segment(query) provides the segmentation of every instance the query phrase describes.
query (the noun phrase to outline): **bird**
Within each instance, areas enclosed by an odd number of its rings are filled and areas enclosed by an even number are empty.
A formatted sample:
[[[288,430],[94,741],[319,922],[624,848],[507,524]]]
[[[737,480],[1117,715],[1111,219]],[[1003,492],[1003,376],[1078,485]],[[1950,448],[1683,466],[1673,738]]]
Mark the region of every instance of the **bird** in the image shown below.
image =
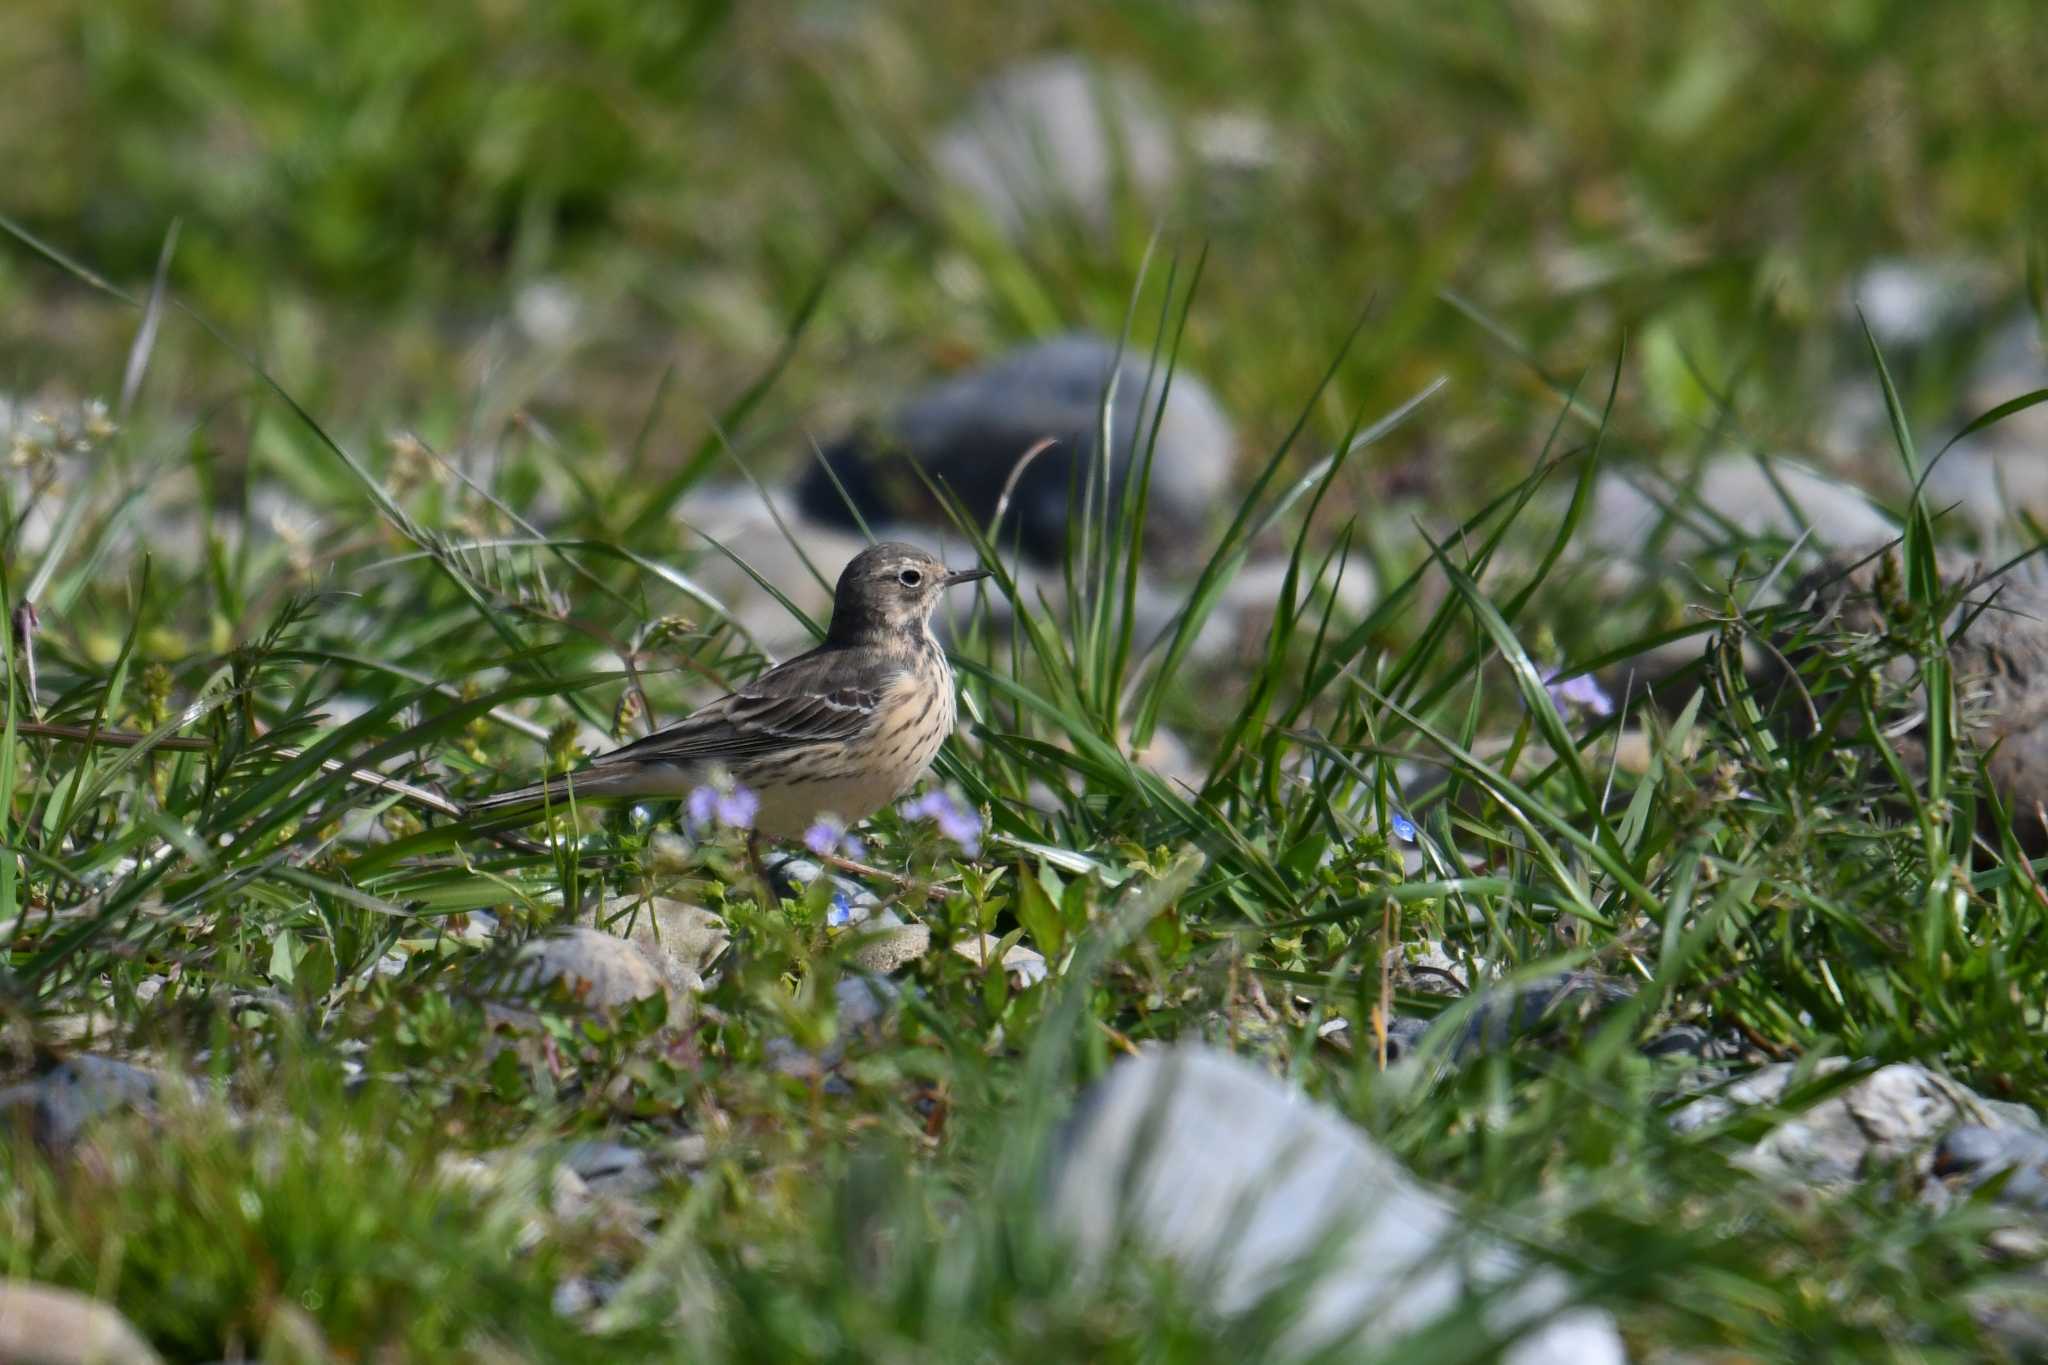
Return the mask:
[[[471,802],[473,815],[541,814],[571,801],[683,797],[721,773],[759,798],[751,835],[777,839],[798,838],[822,819],[835,818],[851,828],[908,790],[923,776],[957,722],[953,671],[929,623],[945,590],[989,576],[987,569],[950,570],[938,557],[909,544],[889,542],[871,545],[848,562],[837,581],[829,626],[823,642],[668,726],[593,758],[580,770]]]

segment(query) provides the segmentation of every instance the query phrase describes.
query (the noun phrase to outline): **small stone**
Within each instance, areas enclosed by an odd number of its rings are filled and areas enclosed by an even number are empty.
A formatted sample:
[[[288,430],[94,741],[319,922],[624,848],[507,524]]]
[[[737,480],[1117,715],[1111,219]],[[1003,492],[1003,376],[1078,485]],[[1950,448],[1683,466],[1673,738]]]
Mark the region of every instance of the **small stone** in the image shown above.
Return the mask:
[[[943,179],[976,202],[992,224],[1013,237],[1039,221],[1067,219],[1101,232],[1113,222],[1119,190],[1128,191],[1144,210],[1158,207],[1178,177],[1180,158],[1173,131],[1146,84],[1133,71],[1099,65],[1072,54],[1056,54],[1013,66],[982,87],[966,111],[936,138],[930,156]]]
[[[2012,414],[1958,442],[1927,470],[1927,498],[1933,509],[1959,504],[1960,512],[1986,539],[2024,512],[2048,517],[2048,404],[2037,404]],[[1963,400],[1952,418],[1957,429],[2008,400],[2048,387],[2048,359],[2035,318],[2028,311],[1998,332],[1965,384]]]
[[[866,547],[869,541],[844,518],[817,519],[806,514],[790,494],[739,483],[692,490],[671,513],[687,545],[702,550],[688,566],[688,578],[718,602],[745,634],[772,658],[784,658],[816,643],[802,623],[771,594],[762,592],[752,577],[707,542],[729,547],[796,606],[821,624],[829,617],[837,569]],[[718,612],[698,605],[688,612],[709,628],[717,623]]]
[[[127,1319],[111,1306],[70,1290],[23,1280],[0,1280],[0,1365],[155,1365],[159,1357]]]
[[[2048,1214],[2048,1135],[2035,1126],[1967,1124],[1947,1134],[1935,1149],[1931,1165],[1934,1176],[1971,1191],[2010,1171],[1997,1195],[1999,1202]]]
[[[1002,953],[1001,962],[1006,974],[1023,986],[1034,985],[1046,979],[1048,972],[1047,962],[1041,954],[1018,942]],[[955,953],[984,969],[992,963],[1001,942],[996,936],[983,933],[974,938],[955,939],[951,945]]]
[[[600,911],[600,920],[624,928],[628,939],[653,963],[667,984],[677,1009],[685,1011],[706,987],[705,973],[726,948],[729,938],[723,920],[704,908],[664,897],[641,898],[627,896],[606,901]],[[681,1023],[672,1011],[672,1022]]]
[[[1759,1174],[1824,1186],[1848,1185],[1886,1168],[1907,1164],[1922,1181],[1935,1170],[1934,1149],[1940,1136],[1965,1124],[2006,1126],[2013,1112],[1920,1065],[1902,1063],[1880,1067],[1859,1081],[1788,1117],[1737,1160]],[[1691,1102],[1672,1115],[1672,1128],[1681,1133],[1695,1132],[1723,1121],[1742,1109],[1781,1103],[1799,1069],[1795,1063],[1773,1063],[1714,1094]],[[1844,1058],[1828,1058],[1806,1073],[1811,1080],[1825,1077],[1850,1064]]]
[[[573,1144],[563,1156],[563,1165],[575,1173],[593,1194],[613,1198],[629,1198],[648,1193],[660,1183],[660,1177],[648,1153],[643,1149],[608,1140],[593,1140]]]
[[[1072,334],[1012,351],[979,369],[939,381],[909,398],[879,429],[859,430],[824,450],[830,475],[813,460],[796,491],[797,507],[812,521],[851,533],[858,525],[847,501],[871,524],[948,525],[950,519],[912,466],[959,498],[969,517],[986,529],[1016,477],[994,544],[1002,551],[1018,543],[1027,559],[1045,565],[1057,563],[1079,510],[1069,496],[1101,476],[1096,457],[1103,399],[1112,375],[1118,376],[1111,418],[1111,499],[1119,499],[1127,474],[1152,450],[1147,523],[1148,549],[1166,560],[1189,559],[1226,493],[1235,464],[1236,434],[1220,403],[1183,360],[1173,371],[1162,411],[1158,405],[1166,367],[1145,351],[1124,350],[1100,336]],[[1055,441],[1018,471],[1023,456],[1046,437]]]
[[[1883,259],[1871,263],[1848,283],[1839,311],[1853,327],[1859,314],[1880,346],[1889,350],[1915,347],[1946,331],[1969,322],[1999,283],[2001,273],[1987,262],[1958,258],[1906,258]]]
[[[189,1099],[191,1089],[188,1082],[127,1062],[85,1053],[65,1060],[40,1077],[0,1089],[0,1113],[10,1113],[26,1119],[35,1138],[47,1151],[60,1152],[72,1147],[89,1124],[102,1116],[132,1110],[153,1113],[168,1086]]]
[[[850,959],[860,970],[882,976],[890,975],[926,955],[930,948],[931,937],[929,927],[920,923],[907,923],[893,926],[858,927],[851,931],[855,939]]]
[[[1246,1313],[1277,1288],[1299,1289],[1288,1324],[1272,1345],[1274,1358],[1397,1354],[1400,1342],[1449,1314],[1474,1312],[1472,1294],[1486,1293],[1478,1310],[1510,1365],[1601,1365],[1625,1358],[1615,1327],[1603,1312],[1567,1308],[1569,1286],[1553,1271],[1529,1268],[1508,1249],[1475,1232],[1449,1199],[1421,1186],[1352,1124],[1270,1075],[1217,1049],[1184,1044],[1123,1061],[1083,1097],[1050,1170],[1050,1219],[1088,1266],[1097,1266],[1129,1244],[1200,1277],[1207,1305],[1224,1318]]]
[[[646,953],[627,939],[592,928],[577,926],[555,931],[527,943],[520,950],[512,984],[517,991],[540,993],[559,981],[578,1002],[593,1010],[617,1011],[652,996],[669,993],[663,975]]]
[[[901,993],[887,978],[848,976],[839,979],[834,989],[838,1028],[834,1040],[817,1054],[808,1053],[788,1038],[771,1038],[763,1047],[770,1069],[792,1076],[818,1076],[833,1069],[844,1059],[848,1039],[878,1033]]]
[[[1705,461],[1694,475],[1669,477],[1647,470],[1608,470],[1599,475],[1586,521],[1586,545],[1626,566],[1660,569],[1671,563],[1760,539],[1791,542],[1811,528],[1809,543],[1817,552],[1895,535],[1893,520],[1846,480],[1786,459],[1759,460],[1747,455],[1721,455]]]

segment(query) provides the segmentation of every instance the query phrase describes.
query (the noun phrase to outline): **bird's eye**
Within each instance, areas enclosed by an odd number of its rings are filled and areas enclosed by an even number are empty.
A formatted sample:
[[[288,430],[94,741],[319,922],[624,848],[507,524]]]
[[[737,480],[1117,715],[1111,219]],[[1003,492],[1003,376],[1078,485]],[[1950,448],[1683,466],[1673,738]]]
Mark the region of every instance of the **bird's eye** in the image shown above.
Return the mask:
[[[924,579],[923,572],[916,568],[905,568],[898,574],[899,582],[906,587],[915,588],[921,586]]]

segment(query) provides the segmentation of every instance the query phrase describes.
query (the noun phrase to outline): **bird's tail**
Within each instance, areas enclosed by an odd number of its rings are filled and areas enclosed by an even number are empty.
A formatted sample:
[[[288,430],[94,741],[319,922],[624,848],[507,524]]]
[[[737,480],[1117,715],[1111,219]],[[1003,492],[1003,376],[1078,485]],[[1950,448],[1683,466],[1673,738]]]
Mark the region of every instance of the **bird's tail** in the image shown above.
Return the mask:
[[[467,808],[470,815],[538,814],[544,809],[567,811],[573,803],[583,804],[649,796],[674,795],[673,787],[644,771],[642,765],[623,764],[616,767],[598,766],[471,801]]]
[[[568,808],[572,799],[572,782],[566,775],[487,796],[468,803],[467,809],[470,815],[499,815],[523,812],[538,814],[545,808]],[[578,801],[593,794],[586,782],[579,780],[574,783],[573,797]]]

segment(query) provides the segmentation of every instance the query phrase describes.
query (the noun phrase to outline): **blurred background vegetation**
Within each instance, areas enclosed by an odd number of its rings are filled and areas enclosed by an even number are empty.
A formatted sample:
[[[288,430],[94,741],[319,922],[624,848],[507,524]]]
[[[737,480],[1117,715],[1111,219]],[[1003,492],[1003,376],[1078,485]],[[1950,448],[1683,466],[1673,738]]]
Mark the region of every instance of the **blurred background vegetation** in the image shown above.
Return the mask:
[[[1134,1042],[1215,1032],[1296,1061],[1407,1163],[1489,1208],[1533,1209],[1611,1275],[1591,1290],[1658,1359],[1851,1358],[1975,1338],[1963,1288],[1997,1272],[1959,1221],[1930,1220],[1879,1179],[1843,1205],[1783,1199],[1667,1129],[1670,1092],[1629,1045],[1659,1011],[1791,1056],[1939,1062],[1997,1096],[2040,1095],[2041,897],[2001,862],[1949,909],[1970,822],[1900,814],[1871,708],[1864,747],[1686,715],[1623,816],[1628,866],[1590,839],[1614,814],[1576,761],[1523,802],[1436,800],[1413,821],[1488,876],[1413,903],[1399,929],[1514,972],[1592,962],[1647,987],[1605,1043],[1381,1086],[1369,1032],[1389,985],[1380,892],[1413,870],[1372,825],[1323,830],[1347,774],[1296,720],[1371,761],[1383,806],[1424,723],[1513,768],[1529,735],[1573,752],[1536,670],[1635,653],[1722,599],[1705,575],[1584,590],[1616,559],[1665,553],[1612,515],[1533,500],[1499,556],[1460,516],[1531,475],[1576,386],[1583,418],[1552,452],[1677,467],[1723,449],[1796,454],[1900,503],[1901,471],[1856,310],[1867,309],[1914,422],[1935,437],[2041,381],[2048,34],[2037,0],[1498,0],[980,5],[692,0],[5,0],[0,13],[0,448],[11,455],[3,589],[40,604],[45,718],[155,729],[195,697],[216,751],[132,768],[40,742],[0,767],[0,813],[39,859],[22,901],[100,917],[14,946],[0,1033],[40,1045],[103,1008],[268,1100],[287,1042],[339,1077],[368,1037],[394,1080],[371,1087],[422,1160],[514,1133],[708,1135],[721,1177],[662,1207],[717,1273],[610,1243],[564,1253],[686,1296],[714,1284],[734,1360],[878,1356],[884,1318],[906,1358],[999,1358],[954,1328],[1028,1359],[1169,1359],[1155,1296],[1100,1327],[1118,1293],[1010,1257],[1014,1208],[985,1198],[987,1153],[1017,1128],[1018,1061],[1038,1028],[1079,1028],[1091,1071]],[[756,908],[731,871],[701,881],[738,941],[691,1045],[661,1052],[633,1029],[574,1036],[573,1085],[550,1052],[505,1060],[440,924],[489,906],[509,940],[655,866],[652,822],[592,831],[575,858],[416,859],[417,819],[327,827],[344,784],[302,737],[470,792],[631,730],[641,714],[569,680],[638,651],[687,659],[653,694],[661,714],[754,662],[670,576],[712,561],[670,506],[732,450],[769,481],[936,374],[1072,329],[1168,338],[1200,263],[1180,361],[1213,386],[1237,426],[1239,488],[1211,518],[1288,507],[1276,538],[1424,564],[1429,529],[1484,588],[1439,572],[1324,625],[1305,607],[1258,620],[1245,666],[1123,667],[1130,625],[1030,635],[1031,657],[975,632],[968,732],[946,767],[1017,841],[927,919],[955,946],[998,928],[1059,951],[1194,830],[1216,863],[1065,1021],[984,954],[922,958],[910,1042],[858,1055],[852,1101],[763,1067],[771,1042],[830,1038],[837,962],[824,906]],[[505,1268],[489,1236],[409,1195],[426,1177],[317,1140],[280,1168],[224,1132],[140,1147],[161,1164],[84,1186],[0,1150],[0,1247],[15,1268],[109,1296],[190,1359],[216,1359],[274,1287],[366,1264],[395,1303],[440,1296],[461,1321],[402,1328],[422,1360],[474,1329],[557,1343],[555,1250]],[[1127,184],[1107,212],[1009,223],[942,174],[941,140],[992,78],[1057,52],[1142,83],[1178,163],[1154,198]],[[860,1204],[818,1176],[877,1116],[942,1182],[906,1221],[900,1297],[847,1270]],[[1253,481],[1304,410],[1289,475],[1442,378],[1449,386],[1318,489]],[[1200,812],[1120,752],[1154,713],[1221,766]],[[328,1310],[324,1326],[361,1359],[402,1312],[375,1298]],[[651,1297],[584,1358],[618,1360],[625,1334],[668,1340],[674,1312]],[[287,1084],[309,1137],[340,1130],[343,1100]],[[175,304],[146,348],[136,306],[162,268]],[[1132,1344],[1125,1354],[1033,1339],[1064,1323]],[[1652,981],[1640,884],[1670,905]],[[876,857],[933,858],[885,813]],[[120,920],[161,875],[176,912]],[[1061,891],[1005,909],[1011,869]],[[1632,636],[1619,609],[1678,581]],[[1344,1011],[1354,1052],[1308,1051]],[[214,1297],[192,1309],[156,1285],[205,1283]],[[0,920],[16,902],[12,857],[0,858]],[[408,1242],[461,1276],[391,1259]]]
[[[1902,255],[1968,258],[2008,303],[2026,294],[2048,160],[2048,31],[2031,0],[1840,0],[1749,6],[1682,0],[1650,7],[1572,0],[1319,6],[1052,3],[1025,11],[896,3],[754,6],[535,0],[423,6],[404,0],[14,0],[0,12],[2,212],[123,288],[145,291],[173,220],[182,225],[169,276],[178,295],[264,358],[294,393],[352,437],[402,424],[441,439],[517,409],[600,451],[634,441],[670,374],[647,452],[673,463],[772,360],[815,289],[823,291],[790,365],[738,444],[764,461],[792,461],[883,392],[1035,334],[1121,325],[1154,221],[1132,211],[1100,233],[1056,227],[1007,239],[936,188],[927,140],[979,82],[1029,53],[1077,51],[1147,79],[1194,155],[1159,218],[1168,252],[1209,252],[1186,359],[1218,387],[1256,452],[1280,436],[1365,307],[1370,319],[1316,423],[1325,438],[1448,372],[1460,397],[1377,455],[1379,478],[1418,458],[1521,468],[1555,410],[1536,373],[1569,382],[1630,346],[1623,410],[1667,438],[1726,398],[1748,435],[1775,448],[1810,448],[1825,416],[1815,398],[1854,352],[1845,292],[1869,262]],[[134,317],[24,251],[0,252],[0,379],[110,387]],[[229,395],[250,376],[226,354],[180,347],[172,391]],[[1472,316],[1478,313],[1527,348],[1535,373]]]

